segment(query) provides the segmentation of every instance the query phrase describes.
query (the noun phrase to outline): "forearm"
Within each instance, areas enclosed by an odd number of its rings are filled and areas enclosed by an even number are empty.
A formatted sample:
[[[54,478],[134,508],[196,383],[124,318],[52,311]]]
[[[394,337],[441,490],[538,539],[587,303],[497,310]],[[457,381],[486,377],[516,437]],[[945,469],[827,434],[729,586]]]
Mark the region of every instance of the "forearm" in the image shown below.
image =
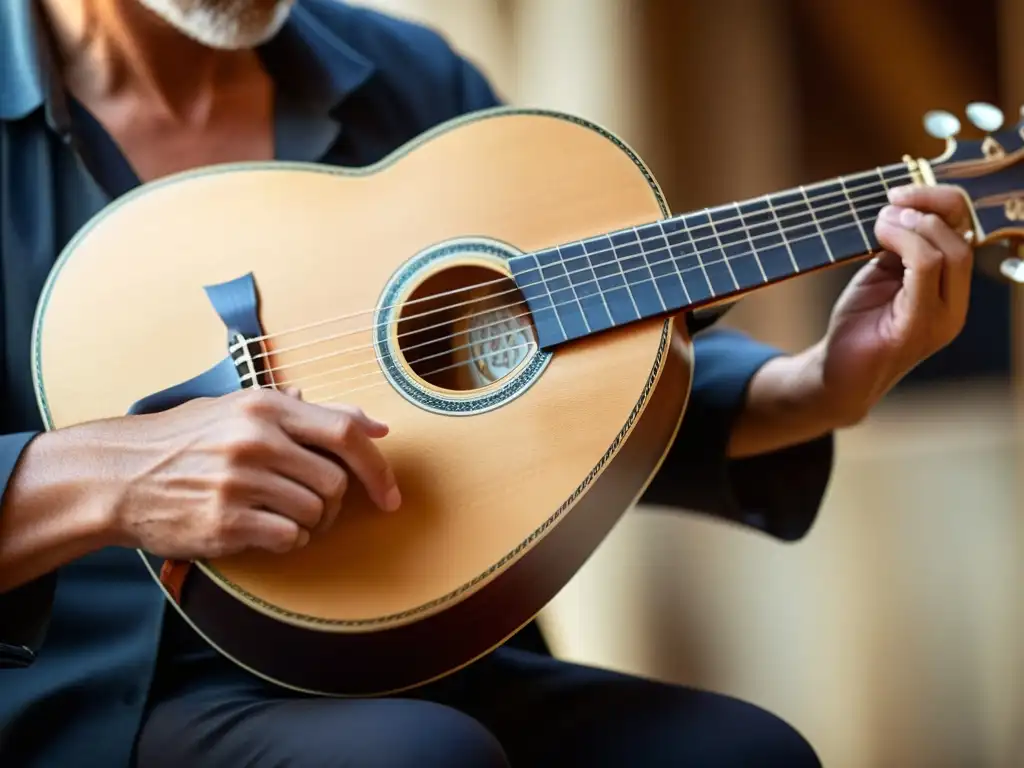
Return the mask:
[[[837,429],[857,422],[852,415],[838,413],[833,403],[823,396],[821,365],[823,357],[819,344],[797,355],[776,357],[764,364],[751,379],[744,404],[734,424],[728,447],[728,458],[736,459],[765,454],[811,441]]]
[[[0,508],[0,594],[28,583],[88,553],[115,543],[113,516],[114,505],[108,502],[102,489],[102,473],[90,472],[85,464],[97,455],[98,447],[81,444],[56,433],[38,435],[23,451],[3,493],[3,502]]]

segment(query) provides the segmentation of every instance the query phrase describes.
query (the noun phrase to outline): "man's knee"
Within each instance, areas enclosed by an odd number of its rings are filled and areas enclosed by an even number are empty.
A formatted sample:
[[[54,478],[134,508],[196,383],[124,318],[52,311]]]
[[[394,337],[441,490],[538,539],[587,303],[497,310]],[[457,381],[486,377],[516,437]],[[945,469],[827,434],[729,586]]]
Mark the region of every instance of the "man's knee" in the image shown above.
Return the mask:
[[[723,742],[723,748],[728,751],[731,762],[723,762],[723,765],[744,765],[753,764],[766,768],[821,768],[820,760],[810,743],[799,731],[780,717],[745,701],[724,697],[720,700],[723,706],[732,710],[727,719],[734,724],[733,738]]]
[[[619,686],[608,685],[608,706],[619,706],[619,734],[608,732],[606,744],[621,751],[623,759],[629,750],[648,749],[652,763],[662,755],[672,754],[680,764],[711,765],[723,768],[745,768],[754,764],[760,768],[821,768],[820,761],[811,745],[795,728],[779,717],[750,703],[728,696],[688,688],[636,680],[622,679]]]
[[[380,718],[380,740],[367,740],[354,760],[354,764],[368,768],[443,766],[447,768],[509,768],[509,762],[502,747],[494,735],[478,721],[454,709],[436,703],[403,701],[403,712]]]
[[[284,700],[223,702],[220,706],[207,709],[192,702],[176,702],[155,707],[144,727],[138,745],[137,768],[158,768],[187,765],[191,768],[212,768],[227,765],[271,766],[286,765],[296,768],[332,768],[339,765],[357,765],[363,768],[418,768],[435,765],[450,768],[509,768],[505,753],[495,737],[479,722],[453,709],[426,701],[385,699],[357,701],[314,699],[288,699]]]

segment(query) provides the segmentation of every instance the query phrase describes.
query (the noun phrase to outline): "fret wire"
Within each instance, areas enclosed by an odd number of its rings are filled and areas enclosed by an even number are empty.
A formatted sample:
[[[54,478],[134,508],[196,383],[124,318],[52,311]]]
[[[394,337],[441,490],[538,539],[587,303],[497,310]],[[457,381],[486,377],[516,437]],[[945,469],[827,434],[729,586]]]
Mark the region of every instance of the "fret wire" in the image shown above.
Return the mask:
[[[762,278],[767,285],[768,278],[765,272],[764,267],[758,254],[758,249],[754,244],[750,232],[750,228],[747,224],[739,204],[734,204],[741,228],[743,229],[747,241],[750,245],[751,249],[751,253],[761,273]],[[780,238],[785,239],[784,234],[780,232]]]
[[[800,185],[799,189],[805,200],[812,219],[817,228],[822,241],[829,258],[830,262],[835,263],[835,259],[821,226],[815,213],[813,204],[812,204],[804,186]]]
[[[761,198],[756,198],[747,202],[755,202],[759,200],[764,200],[772,210],[773,215],[778,223],[781,230],[784,232],[786,226],[782,221],[783,218],[794,218],[802,214],[794,213],[790,213],[783,217],[779,215],[779,208],[774,205],[773,198],[783,194],[791,193],[792,190],[765,196]],[[697,238],[693,236],[686,221],[685,216],[679,216],[671,220],[677,221],[686,229],[686,233],[689,237],[692,244],[696,247],[697,241],[711,239],[711,236]],[[802,207],[806,207],[809,202],[812,209],[814,202],[808,199],[805,187],[800,189],[806,202],[801,203]],[[871,187],[873,183],[867,183],[853,189],[859,193]],[[794,262],[794,267],[799,270],[799,266],[792,257],[792,249],[788,247],[789,243],[787,237],[787,247],[790,252],[791,258]],[[706,211],[717,210],[723,210],[728,206],[721,206],[711,209],[705,209]],[[821,232],[820,222],[815,220],[815,227]],[[790,203],[783,207],[795,207],[797,203]],[[703,254],[708,251],[697,248],[698,253]],[[811,186],[818,186],[834,182],[830,181]],[[893,170],[901,169],[903,166],[892,166]],[[807,212],[814,218],[813,210]],[[876,169],[876,171],[881,171],[881,169]]]
[[[703,270],[703,265],[693,266],[695,267],[683,268],[679,273],[686,272],[695,271],[699,269]],[[603,294],[611,291],[611,290],[620,290],[619,286],[609,289],[602,288],[598,282],[598,292]],[[560,306],[563,307],[569,303],[574,303],[574,300],[567,302],[563,302],[558,304],[552,303],[552,307]],[[808,240],[812,237],[816,240],[820,239],[817,234],[812,236],[805,236],[802,240]],[[727,262],[736,257],[723,257],[721,261]],[[867,220],[858,216],[857,219],[862,224]],[[641,319],[645,316],[638,311],[637,318]],[[620,272],[625,280],[625,272],[622,271],[620,265]],[[631,272],[637,270],[642,269],[642,267],[638,267],[630,270]],[[645,281],[652,278],[642,278],[641,282]],[[671,247],[667,248],[671,254]],[[712,298],[716,297],[712,291]],[[541,279],[546,282],[546,277]],[[546,309],[549,307],[543,307],[540,309]],[[717,263],[718,259],[714,262],[708,263]],[[663,250],[660,247],[657,251]],[[739,254],[742,256],[748,254]],[[548,294],[550,298],[550,290]],[[738,291],[740,286],[737,286]]]
[[[681,271],[677,262],[674,257],[671,244],[665,231],[663,222],[659,220],[657,223],[668,254],[668,259],[676,273],[682,286],[687,305],[692,302],[690,295]]]
[[[697,240],[708,240],[712,238],[706,236],[699,238],[695,238],[684,215],[673,219],[684,228],[679,234],[685,236],[688,242],[680,244],[684,246],[689,245],[694,248],[692,255],[697,256],[697,266],[689,268],[679,266],[676,249],[680,246],[673,246],[662,220],[653,223],[658,224],[659,235],[645,239],[641,236],[638,227],[632,227],[636,240],[645,256],[656,254],[663,250],[667,252],[680,279],[687,302],[692,303],[692,298],[683,276],[684,273],[700,269],[712,299],[717,296],[711,283],[707,269],[707,265],[713,264],[720,260],[725,263],[737,289],[740,289],[731,261],[749,254],[738,254],[731,258],[726,251],[718,230],[710,214],[711,209],[704,209],[708,217],[708,225],[713,234],[713,239],[717,241],[721,258],[713,261],[706,261],[704,257],[712,249],[703,249],[696,247]],[[587,257],[587,265],[594,276],[594,281],[597,285],[597,291],[601,296],[603,302],[611,318],[611,311],[605,296],[607,290],[600,286],[600,282],[590,258],[591,254],[586,253],[585,244],[604,238],[611,246],[611,250],[619,272],[623,279],[624,283],[622,287],[626,288],[637,317],[643,317],[634,297],[625,271],[622,265],[622,257],[618,255],[618,250],[608,234],[600,237],[576,241],[579,245],[584,246],[584,255],[571,257],[573,259]],[[778,207],[774,205],[773,196],[766,196],[760,199],[765,201],[778,228],[778,232],[796,272],[799,272],[799,265],[796,261],[790,244],[795,241],[785,236],[786,229],[778,212]],[[750,253],[758,262],[759,269],[764,275],[764,268],[750,232],[750,228],[743,216],[743,212],[739,210],[737,204],[732,204],[737,210],[740,226],[734,229],[730,229],[729,232],[744,231],[748,242],[753,249]],[[844,181],[840,179],[843,191],[854,215],[854,222],[858,227],[863,237],[865,232],[863,226],[865,222],[877,216],[877,211],[869,214],[867,218],[862,218],[853,202]],[[650,279],[654,283],[661,304],[667,310],[666,306],[649,260],[644,262],[644,266],[629,270],[632,272],[645,268],[652,277],[644,278],[640,282]],[[556,304],[547,279],[543,275],[543,268],[538,260],[534,255],[534,260],[537,264],[552,308],[566,304]],[[832,258],[831,250],[828,246],[820,220],[812,212],[812,216],[818,234],[813,236],[817,240],[823,241]],[[656,248],[651,251],[646,251],[643,244],[660,237],[666,244],[664,248]],[[589,327],[589,322],[586,317],[575,285],[570,281],[575,301],[578,305],[585,323]],[[885,178],[882,168],[876,168],[875,173],[883,186],[888,189],[889,180]],[[804,201],[805,207],[814,207],[804,187],[800,187]],[[561,318],[555,310],[556,321],[563,332],[563,337],[567,335]],[[568,271],[564,266],[564,262],[570,260],[561,253],[561,247],[557,247],[558,252],[563,261],[563,270]],[[863,192],[872,185],[867,183],[856,189],[857,192]],[[802,240],[810,239],[811,234],[797,239]],[[725,207],[719,207],[714,210],[724,211]],[[840,230],[847,225],[841,225],[835,229]],[[524,254],[524,256],[533,256],[533,254]],[[684,249],[683,258],[687,255]],[[835,218],[834,215],[827,218]],[[546,309],[544,306],[538,309]],[[893,170],[899,169],[895,166]],[[623,233],[629,231],[624,229]]]
[[[725,246],[718,234],[710,209],[705,208],[703,212],[705,213],[708,219],[708,224],[715,239],[718,243],[718,246],[737,291],[740,287],[729,260],[726,256]]]
[[[686,221],[686,216],[680,216],[679,221],[683,226],[683,233],[686,237],[686,239],[693,248],[693,255],[697,257],[697,262],[700,266],[700,272],[705,277],[705,281],[708,285],[708,292],[715,298],[715,286],[712,285],[711,276],[708,272],[708,268],[703,261],[703,255],[701,254],[696,241],[693,237],[693,233],[690,229],[690,225]]]
[[[622,266],[622,261],[618,256],[616,246],[611,236],[608,236],[607,239],[611,246],[612,254],[613,258],[623,280],[626,292],[630,299],[637,317],[639,319],[643,317],[633,295],[629,281]]]
[[[539,277],[550,302],[552,311],[564,339],[570,338],[563,325],[557,309],[557,306],[543,271],[543,267],[538,256],[533,253],[533,259],[537,266]]]
[[[580,315],[588,334],[594,333],[590,325],[583,307],[582,303],[571,276],[565,266],[565,261],[561,250],[561,246],[556,246],[555,249],[559,256],[559,263],[562,268],[579,310]],[[541,276],[544,277],[542,271]]]
[[[784,227],[775,207],[771,196],[768,196],[766,199],[773,216],[778,225],[780,235],[784,244],[794,269],[794,274],[799,274],[801,270],[793,252],[789,239],[786,235]]]
[[[861,235],[866,248],[870,252],[873,248],[868,240],[867,235],[861,223],[852,199],[849,194],[844,178],[841,175],[838,179],[842,190]]]
[[[636,228],[637,234],[644,246],[655,284],[667,309],[687,305],[690,299],[685,285],[671,256],[670,250],[666,248],[668,241],[663,235],[665,229],[656,221]]]
[[[649,274],[663,311],[667,311],[668,309],[656,280],[642,239],[636,226],[634,225],[632,230],[636,238],[642,260],[643,260]]]
[[[709,292],[710,297],[714,298],[716,295],[712,282],[706,268],[700,248],[698,247],[684,215],[674,219],[679,222],[683,229],[682,233],[686,240],[693,248],[693,254],[696,258],[698,264]],[[674,252],[670,249],[670,255],[675,258]],[[681,274],[685,270],[680,270]]]
[[[586,243],[582,240],[571,243],[574,245],[578,244],[581,248],[582,252],[581,256],[576,258],[583,258],[586,263],[586,267],[591,271],[597,292],[601,299],[605,310],[612,325],[615,326],[615,320],[603,289],[602,288],[593,263],[589,255],[586,250]]]
[[[723,258],[705,262],[701,258],[700,263],[700,267],[704,272],[704,264],[714,264],[720,261],[725,262],[734,260],[740,256],[750,255],[746,253],[733,257],[726,258],[724,254],[724,249],[720,247],[714,249],[723,254]],[[782,237],[787,246],[787,250],[790,242],[794,242],[798,240],[807,240],[813,237],[816,241],[821,239],[821,234],[816,234],[794,239]],[[872,220],[876,214],[874,212],[865,219],[858,213],[855,218],[856,223],[861,226],[867,221]],[[693,244],[698,239],[711,239],[711,235],[701,238],[691,238],[689,230],[685,233],[689,238],[689,244]],[[779,218],[776,212],[778,210],[771,204],[770,200],[766,200],[773,213],[776,222],[779,222]],[[695,249],[694,255],[706,255],[713,249]],[[621,266],[622,257],[616,257],[616,263],[620,270],[620,275],[621,273],[624,277],[626,273],[622,271]],[[672,246],[671,242],[666,239],[667,250],[674,255],[673,249],[679,246]],[[663,248],[659,247],[645,252],[648,254],[655,254],[660,252]],[[784,236],[786,229],[785,225],[780,225],[779,230],[779,234]],[[647,269],[647,265],[628,270],[633,272],[639,269]],[[603,239],[608,239],[608,236],[603,235],[592,239],[594,240]],[[674,220],[685,225],[683,218],[680,217]],[[815,225],[818,231],[825,232],[820,227],[820,222]],[[663,222],[655,222],[664,231],[663,226]],[[683,269],[682,271],[691,271],[697,267]],[[647,238],[644,242],[648,242],[656,238]],[[850,225],[841,225],[835,229],[840,229],[845,226]],[[582,258],[582,256],[569,257],[575,259]],[[794,269],[799,269],[798,265],[794,263]],[[579,242],[593,242],[591,240]],[[678,264],[676,264],[677,271],[679,271]],[[613,245],[613,248],[605,250],[615,250]],[[728,230],[731,232],[737,231],[735,230]],[[617,287],[611,290],[617,290]],[[651,278],[643,278],[646,280]],[[749,239],[749,231],[748,234],[748,241]]]
[[[793,217],[801,214],[793,213],[787,214],[783,217],[779,217],[779,209],[773,204],[772,199],[793,190],[785,190],[780,192],[747,201],[745,202],[756,202],[762,200],[766,202],[772,209],[773,214],[782,228],[786,225],[782,224],[781,218]],[[889,189],[888,180],[884,178],[885,169],[878,167],[872,171],[854,175],[855,178],[869,174],[878,176],[885,189]],[[807,198],[806,189],[833,183],[837,180],[843,183],[843,179],[839,178],[816,183],[800,189],[808,203],[813,209],[814,201]],[[859,194],[868,190],[874,182],[870,182],[859,186],[853,187],[851,190]],[[706,209],[704,211],[719,211],[735,205],[733,202],[729,204]],[[678,216],[671,220],[679,221],[687,230],[687,234],[690,235],[684,216]],[[892,165],[889,170],[904,170],[904,166],[900,165]],[[590,240],[578,240],[567,244],[583,244],[589,241]],[[710,238],[691,238],[691,242],[696,246],[696,240],[708,239]],[[621,233],[624,231],[620,231],[603,235],[603,237]],[[909,179],[909,176],[901,178],[897,180]],[[790,208],[796,204],[789,204]],[[848,190],[852,188],[846,188]]]

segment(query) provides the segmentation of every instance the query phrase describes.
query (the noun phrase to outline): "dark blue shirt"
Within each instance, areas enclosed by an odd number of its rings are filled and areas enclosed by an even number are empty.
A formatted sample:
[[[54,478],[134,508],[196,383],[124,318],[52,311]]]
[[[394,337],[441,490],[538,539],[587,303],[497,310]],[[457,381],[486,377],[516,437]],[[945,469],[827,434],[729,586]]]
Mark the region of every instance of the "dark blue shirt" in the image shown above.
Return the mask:
[[[38,581],[0,597],[0,707],[0,766],[127,766],[152,685],[174,660],[205,651],[183,635],[134,551],[111,549],[92,554]],[[25,445],[42,429],[33,390],[29,350],[33,313],[46,276],[65,243],[92,215],[139,182],[100,125],[62,90],[45,29],[32,0],[1,0],[0,5],[0,499]],[[495,106],[499,101],[481,74],[429,29],[329,0],[300,0],[285,28],[259,52],[275,86],[275,157],[355,167],[376,162],[425,130],[467,112]],[[736,333],[711,330],[696,336],[696,371],[689,408],[677,441],[643,501],[711,514],[789,541],[802,537],[812,524],[831,471],[832,436],[772,454],[741,461],[727,461],[725,444],[752,374],[778,352]]]

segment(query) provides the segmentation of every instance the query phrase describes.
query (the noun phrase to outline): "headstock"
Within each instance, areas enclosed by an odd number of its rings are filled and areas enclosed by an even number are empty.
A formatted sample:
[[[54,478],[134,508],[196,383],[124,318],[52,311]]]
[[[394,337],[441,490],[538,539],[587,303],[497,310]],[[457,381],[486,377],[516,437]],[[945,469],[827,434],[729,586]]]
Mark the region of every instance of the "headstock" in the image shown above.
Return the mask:
[[[928,162],[927,166],[936,182],[955,185],[962,189],[972,206],[979,247],[977,251],[979,268],[1004,280],[1024,284],[1024,118],[1013,125],[1006,126],[1002,111],[990,104],[975,101],[966,107],[965,114],[971,125],[983,134],[977,139],[957,139],[961,129],[960,119],[948,112],[934,111],[925,114],[924,125],[929,135],[946,141],[946,149],[942,155]]]

